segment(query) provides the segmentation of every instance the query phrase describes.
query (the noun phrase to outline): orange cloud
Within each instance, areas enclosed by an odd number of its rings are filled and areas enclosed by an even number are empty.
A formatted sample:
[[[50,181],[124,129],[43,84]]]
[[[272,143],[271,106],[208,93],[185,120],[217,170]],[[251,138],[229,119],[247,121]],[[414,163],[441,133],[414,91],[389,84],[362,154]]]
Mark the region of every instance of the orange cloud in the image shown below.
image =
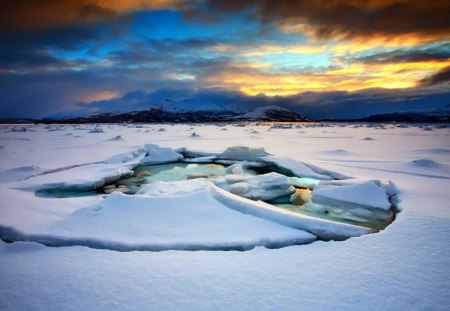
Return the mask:
[[[212,86],[241,91],[249,95],[265,94],[269,96],[282,95],[292,95],[307,91],[355,91],[370,88],[381,88],[390,89],[415,87],[426,77],[434,74],[450,66],[450,60],[445,61],[417,62],[393,64],[352,64],[343,68],[314,73],[303,73],[293,74],[273,73],[269,71],[263,71],[252,68],[245,71],[242,67],[239,71],[231,67],[202,78],[203,83]]]
[[[8,29],[31,30],[53,26],[64,25],[83,22],[93,22],[116,19],[123,13],[145,9],[177,8],[182,7],[185,1],[181,0],[29,0],[25,1],[9,1],[1,5],[0,18],[0,26]]]
[[[120,93],[116,91],[96,91],[92,92],[89,92],[79,97],[75,100],[73,101],[80,101],[88,103],[96,101],[106,100],[109,99],[118,98],[120,95]]]

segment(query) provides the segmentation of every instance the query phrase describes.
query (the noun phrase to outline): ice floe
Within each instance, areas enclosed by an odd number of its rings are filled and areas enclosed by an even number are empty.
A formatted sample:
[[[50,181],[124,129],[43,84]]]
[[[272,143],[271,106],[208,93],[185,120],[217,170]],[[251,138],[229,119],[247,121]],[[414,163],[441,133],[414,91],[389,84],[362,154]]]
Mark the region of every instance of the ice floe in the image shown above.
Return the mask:
[[[165,163],[180,161],[183,157],[183,155],[174,151],[173,149],[160,147],[154,144],[145,144],[144,148],[148,155],[141,161],[141,164],[146,165],[158,164]]]
[[[274,199],[274,198],[288,194],[292,194],[296,190],[292,186],[289,178],[278,173],[274,172],[255,176],[249,176],[233,174],[227,175],[224,177],[215,179],[214,183],[221,188],[244,197],[251,199],[264,201]]]
[[[329,176],[317,173],[309,167],[302,163],[291,158],[287,157],[266,156],[261,159],[267,162],[275,164],[280,168],[290,171],[294,176],[314,178],[322,180],[328,180],[333,179]]]

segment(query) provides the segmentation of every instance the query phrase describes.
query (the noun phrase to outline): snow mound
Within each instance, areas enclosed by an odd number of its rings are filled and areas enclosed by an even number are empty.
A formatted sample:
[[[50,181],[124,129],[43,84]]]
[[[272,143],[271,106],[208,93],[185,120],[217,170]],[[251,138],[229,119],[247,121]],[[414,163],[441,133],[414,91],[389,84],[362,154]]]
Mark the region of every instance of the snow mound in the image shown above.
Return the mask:
[[[328,150],[322,151],[322,153],[335,156],[338,156],[349,155],[353,153],[343,149],[334,149],[332,150]]]
[[[96,127],[87,132],[92,133],[104,133],[104,130],[103,129],[99,127]]]
[[[420,159],[416,160],[412,160],[411,164],[416,167],[431,168],[442,168],[444,165],[440,163],[430,159]]]

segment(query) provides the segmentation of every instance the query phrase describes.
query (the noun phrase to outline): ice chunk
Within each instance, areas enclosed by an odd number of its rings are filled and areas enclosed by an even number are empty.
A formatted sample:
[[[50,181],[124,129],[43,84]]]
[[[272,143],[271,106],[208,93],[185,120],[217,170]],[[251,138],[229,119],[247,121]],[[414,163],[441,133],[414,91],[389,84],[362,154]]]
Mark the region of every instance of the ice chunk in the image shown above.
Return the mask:
[[[228,208],[218,201],[207,191],[199,191],[185,195],[159,197],[139,196],[129,196],[118,192],[112,193],[109,197],[95,205],[78,210],[65,219],[54,223],[41,231],[45,238],[38,235],[28,237],[29,240],[34,240],[49,245],[84,245],[96,248],[104,248],[124,251],[133,250],[161,250],[176,249],[180,250],[215,249],[234,249],[241,250],[250,249],[259,245],[271,247],[309,243],[315,241],[316,237],[306,232],[292,229],[269,221],[240,213]]]
[[[30,190],[34,191],[47,189],[69,189],[83,191],[97,189],[105,184],[116,180],[125,175],[133,173],[128,165],[108,164],[101,163],[99,164],[92,164],[80,166],[52,173],[36,176],[30,178],[16,183],[12,186],[15,188]]]
[[[349,203],[361,206],[367,208],[374,208],[381,209],[386,211],[390,209],[391,206],[388,200],[388,197],[384,189],[383,189],[371,181],[350,185],[338,186],[334,186],[316,189],[313,193],[313,201],[317,203],[325,202],[330,203],[336,203],[331,205],[338,205],[344,203]]]
[[[165,163],[175,162],[183,159],[183,156],[170,148],[165,148],[152,144],[145,144],[144,148],[148,155],[140,163],[144,165],[149,165]]]
[[[304,164],[293,159],[288,157],[266,156],[261,159],[267,162],[272,163],[283,169],[285,169],[291,172],[295,175],[301,177],[306,177],[313,178],[321,180],[328,180],[333,179],[329,176],[320,174],[314,171],[309,167]]]
[[[138,165],[145,155],[145,151],[142,149],[138,149],[133,151],[132,151],[115,155],[105,160],[105,163],[110,164],[119,164],[128,163],[126,164],[131,165],[135,166]]]
[[[220,202],[229,207],[243,213],[270,220],[288,227],[306,231],[311,233],[322,239],[329,240],[344,240],[350,237],[364,235],[373,231],[369,228],[347,224],[326,220],[297,213],[271,205],[261,201],[253,201],[233,194],[217,187],[212,186],[210,190],[215,198]]]
[[[98,127],[95,127],[88,132],[90,133],[104,133],[104,130],[102,128]]]
[[[335,186],[330,186],[314,190],[312,199],[314,203],[316,203],[327,206],[330,206],[329,210],[335,213],[344,215],[343,212],[349,212],[354,216],[366,219],[390,220],[393,216],[393,212],[386,191],[373,182],[370,181],[351,185]],[[342,212],[338,211],[342,208]]]
[[[149,184],[143,185],[137,192],[137,194],[149,196],[168,196],[188,194],[194,192],[200,191],[210,188],[211,182],[204,179],[195,179],[193,180],[185,180],[169,182],[160,181]]]
[[[217,157],[215,156],[204,156],[202,157],[198,157],[187,159],[185,157],[184,161],[186,162],[193,163],[210,163],[217,159]]]
[[[258,161],[262,157],[268,156],[269,154],[263,149],[265,148],[251,148],[244,146],[236,146],[232,147],[228,147],[225,151],[218,155],[218,159],[235,160]]]
[[[295,177],[291,177],[289,178],[293,186],[303,188],[315,189],[314,188],[318,183],[319,185],[320,180],[315,179],[311,178],[303,178]]]
[[[293,193],[295,190],[286,176],[273,172],[271,173],[256,176],[238,175],[229,175],[214,180],[214,183],[218,186],[226,190],[250,199],[261,200],[271,200],[280,196]]]
[[[244,170],[242,164],[233,164],[226,169],[226,173],[240,175],[244,175]]]

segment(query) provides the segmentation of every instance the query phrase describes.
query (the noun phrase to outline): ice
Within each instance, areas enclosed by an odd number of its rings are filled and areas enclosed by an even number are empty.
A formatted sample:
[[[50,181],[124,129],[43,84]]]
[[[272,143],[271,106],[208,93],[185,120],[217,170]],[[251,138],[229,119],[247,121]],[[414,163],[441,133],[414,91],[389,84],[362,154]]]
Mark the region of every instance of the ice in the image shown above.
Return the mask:
[[[115,164],[92,164],[80,166],[56,172],[32,177],[23,181],[18,182],[12,185],[13,188],[25,189],[28,190],[35,191],[47,189],[70,189],[79,191],[83,191],[96,189],[125,175],[131,174],[130,166],[125,163],[123,165]]]
[[[95,127],[88,132],[90,133],[104,133],[104,130],[100,127]]]
[[[290,194],[295,191],[290,182],[288,177],[274,172],[255,176],[237,175],[235,174],[215,179],[214,183],[221,188],[231,192],[250,199],[267,201],[283,195]]]
[[[388,220],[393,217],[393,213],[391,204],[388,199],[388,196],[385,190],[374,183],[370,181],[368,182],[358,183],[349,185],[335,186],[328,186],[314,190],[312,200],[315,203],[333,207],[329,210],[335,217],[363,222],[367,219],[373,219]]]
[[[185,162],[196,163],[210,163],[218,158],[215,156],[205,156],[203,157],[187,158],[184,159]]]
[[[306,165],[291,158],[287,157],[268,156],[261,158],[266,162],[275,164],[279,167],[287,170],[291,172],[296,176],[300,177],[304,177],[313,178],[321,180],[328,180],[333,179],[329,176],[317,173],[307,166]]]
[[[138,190],[137,194],[145,195],[150,196],[169,196],[189,194],[195,192],[209,189],[211,182],[207,180],[203,179],[196,179],[194,180],[186,180],[174,181],[170,182],[160,181],[144,185]]]
[[[235,146],[233,147],[228,147],[225,151],[218,155],[219,159],[229,160],[250,161],[259,161],[261,158],[270,155],[262,148],[251,148],[244,146]]]
[[[218,187],[211,187],[212,194],[218,201],[231,208],[246,214],[249,214],[276,222],[286,226],[309,232],[322,239],[329,240],[343,240],[351,237],[363,235],[372,231],[368,228],[335,222],[308,216],[293,212],[259,201],[250,200],[233,194]]]
[[[151,165],[165,163],[175,162],[180,160],[184,157],[182,155],[174,151],[173,149],[160,147],[154,144],[145,144],[144,148],[148,155],[141,161],[141,164],[146,165]]]
[[[135,150],[115,155],[105,160],[106,165],[107,164],[123,164],[125,163],[132,168],[133,167],[137,166],[142,161],[145,156],[145,150],[141,148]]]
[[[107,249],[121,251],[144,250],[150,251],[173,250],[231,250],[247,250],[258,246],[277,247],[289,245],[311,243],[317,238],[310,234],[299,230],[295,230],[263,219],[240,213],[228,208],[217,201],[206,191],[200,191],[183,195],[158,197],[144,196],[130,196],[115,192],[97,204],[77,210],[68,217],[40,229],[38,233],[29,234],[18,231],[0,227],[3,238],[19,241],[33,241],[50,246],[63,246],[78,245],[101,249]]]
[[[294,187],[314,189],[314,187],[320,183],[320,180],[311,178],[310,178],[290,177],[289,179]]]
[[[225,169],[222,165],[218,164],[208,163],[169,163],[167,164],[163,164],[148,166],[139,166],[134,170],[138,173],[143,172],[147,172],[149,176],[145,177],[147,182],[164,181],[175,181],[196,178],[202,177],[207,178],[225,175]]]
[[[319,201],[338,202],[330,205],[339,205],[339,202],[344,203],[342,202],[358,205],[367,208],[381,209],[386,211],[390,209],[391,205],[388,200],[388,196],[384,190],[372,182],[365,182],[351,185],[335,186],[327,187],[316,189],[313,193],[314,201],[319,203]]]

